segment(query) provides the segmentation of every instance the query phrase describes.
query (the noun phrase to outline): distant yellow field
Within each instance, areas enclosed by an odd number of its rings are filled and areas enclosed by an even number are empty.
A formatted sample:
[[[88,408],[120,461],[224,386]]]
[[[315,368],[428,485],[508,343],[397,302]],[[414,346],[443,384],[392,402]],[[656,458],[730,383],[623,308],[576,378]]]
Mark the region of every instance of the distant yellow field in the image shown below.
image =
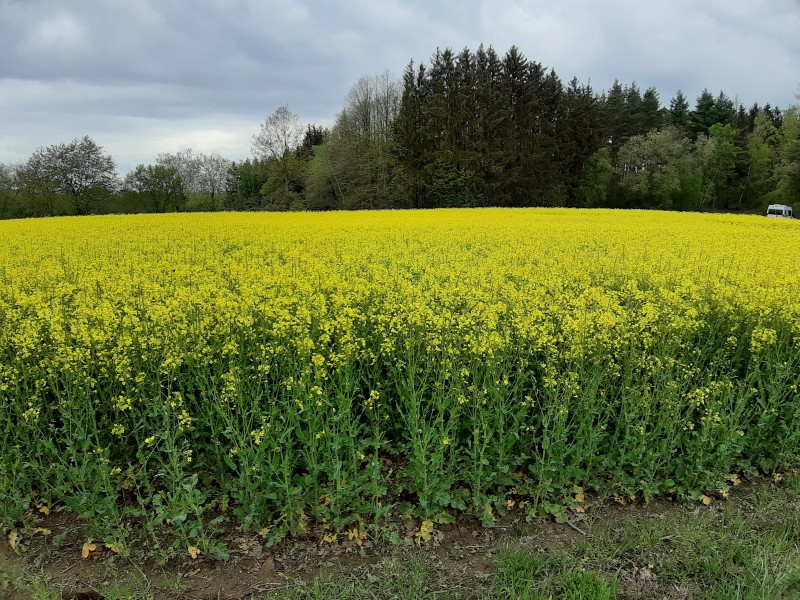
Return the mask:
[[[126,387],[142,375],[131,368],[132,361],[158,365],[165,374],[188,361],[204,363],[239,351],[229,332],[240,331],[246,340],[254,322],[269,328],[275,342],[268,350],[322,356],[326,369],[354,359],[374,360],[363,333],[382,338],[382,351],[391,357],[400,332],[412,329],[446,357],[489,357],[521,343],[563,352],[611,352],[628,336],[659,337],[693,329],[711,310],[726,315],[735,323],[752,322],[800,334],[800,280],[795,265],[800,253],[800,223],[753,216],[717,216],[640,211],[521,210],[468,210],[309,214],[202,214],[43,219],[0,223],[0,310],[3,316],[3,350],[21,358],[41,354],[33,364],[45,371],[66,369],[78,376],[90,357]],[[5,363],[0,386],[9,386],[18,375]]]
[[[219,485],[228,480],[245,522],[256,525],[284,520],[299,528],[308,510],[322,521],[376,510],[356,507],[356,476],[386,483],[380,469],[369,471],[370,455],[403,457],[406,490],[418,497],[423,513],[453,507],[488,505],[510,489],[545,497],[579,484],[651,494],[663,491],[695,492],[769,441],[747,437],[767,411],[796,410],[797,393],[784,372],[766,382],[767,367],[797,361],[800,338],[800,222],[759,217],[632,211],[548,209],[476,209],[308,214],[185,214],[62,218],[0,222],[0,430],[7,430],[0,479],[18,481],[14,465],[61,455],[65,474],[77,460],[108,467],[109,486],[138,486],[180,455],[175,473],[211,473]],[[585,451],[594,456],[625,446],[619,462],[644,451],[629,445],[637,430],[655,454],[647,475],[575,459],[582,470],[547,475],[540,465],[569,463],[569,445],[556,457],[550,442],[580,439],[589,430],[601,432]],[[678,481],[672,461],[714,428],[702,441],[708,449],[725,442],[728,453],[694,480]],[[783,390],[772,408],[751,409],[769,386]],[[282,486],[257,510],[257,493],[275,483],[283,459]],[[351,460],[350,474],[338,481],[328,470]],[[15,493],[29,496],[47,485],[45,476]],[[90,439],[99,459],[74,445],[76,436]],[[42,435],[54,441],[47,453],[35,448]],[[490,440],[505,440],[502,448],[491,448]],[[441,474],[433,484],[424,471]]]

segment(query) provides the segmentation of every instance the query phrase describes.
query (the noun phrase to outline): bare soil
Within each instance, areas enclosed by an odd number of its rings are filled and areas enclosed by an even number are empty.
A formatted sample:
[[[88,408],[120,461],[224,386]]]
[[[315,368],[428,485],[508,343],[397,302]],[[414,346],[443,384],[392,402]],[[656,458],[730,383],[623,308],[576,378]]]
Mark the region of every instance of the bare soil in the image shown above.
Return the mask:
[[[100,544],[85,558],[81,557],[84,540],[72,513],[54,510],[36,526],[49,532],[22,538],[14,551],[7,542],[0,544],[0,597],[4,600],[32,600],[36,597],[8,573],[23,573],[59,592],[63,600],[107,600],[112,597],[171,598],[183,600],[250,600],[322,577],[356,576],[373,582],[398,565],[418,557],[438,573],[450,591],[468,598],[491,579],[498,556],[512,547],[547,553],[590,543],[598,536],[624,538],[630,529],[660,522],[676,523],[700,514],[707,516],[733,509],[750,510],[748,484],[736,489],[728,499],[717,498],[711,507],[666,500],[644,503],[593,502],[591,498],[563,524],[550,519],[526,520],[524,512],[515,508],[489,528],[469,516],[460,516],[454,524],[436,525],[430,541],[418,543],[414,534],[419,531],[419,521],[399,519],[388,524],[389,535],[381,542],[351,540],[341,534],[335,543],[324,542],[321,531],[289,539],[268,548],[261,535],[231,531],[223,538],[230,552],[230,560],[219,561],[207,556],[173,558],[160,565],[145,548],[131,549],[131,557],[123,558]],[[622,598],[686,598],[694,595],[691,585],[662,579],[651,564],[641,564],[640,555],[622,546],[608,551],[619,553],[616,572],[609,573],[619,584]],[[650,553],[669,555],[675,549],[669,534],[657,539]],[[135,590],[135,595],[111,596],[109,589]]]

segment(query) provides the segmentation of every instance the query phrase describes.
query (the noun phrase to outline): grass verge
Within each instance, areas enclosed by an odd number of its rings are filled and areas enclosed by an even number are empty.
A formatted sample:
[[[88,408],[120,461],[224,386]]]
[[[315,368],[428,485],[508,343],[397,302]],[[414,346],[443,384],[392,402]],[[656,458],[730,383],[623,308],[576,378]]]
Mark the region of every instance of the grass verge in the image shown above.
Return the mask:
[[[588,505],[585,513],[573,513],[569,525],[541,519],[527,524],[520,515],[506,518],[503,528],[488,529],[475,522],[441,528],[437,544],[404,544],[376,546],[340,559],[328,554],[329,547],[315,542],[301,546],[291,540],[269,549],[257,562],[236,556],[229,561],[180,561],[158,568],[145,551],[133,551],[131,559],[71,560],[64,551],[42,541],[18,554],[5,549],[0,554],[0,596],[5,600],[45,600],[71,598],[79,600],[159,600],[164,597],[191,600],[269,600],[377,598],[394,599],[547,599],[624,600],[641,598],[778,599],[800,598],[800,475],[794,473],[780,482],[766,479],[737,488],[728,500],[693,507],[659,500],[648,505]]]

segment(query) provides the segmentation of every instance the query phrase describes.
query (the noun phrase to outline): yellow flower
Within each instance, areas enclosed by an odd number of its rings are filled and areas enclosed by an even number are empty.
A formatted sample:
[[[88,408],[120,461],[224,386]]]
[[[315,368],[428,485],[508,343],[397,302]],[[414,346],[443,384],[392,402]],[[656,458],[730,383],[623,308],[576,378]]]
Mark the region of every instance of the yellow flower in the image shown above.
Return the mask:
[[[656,398],[670,398],[662,413],[676,415],[683,436],[724,431],[723,405],[749,388],[723,371],[731,359],[788,373],[792,366],[779,364],[800,341],[800,318],[796,274],[763,257],[800,255],[797,222],[769,223],[757,216],[540,208],[304,214],[227,213],[111,216],[1,221],[0,355],[14,360],[0,360],[0,401],[10,422],[29,440],[58,427],[74,389],[108,423],[97,439],[146,436],[140,449],[114,444],[114,464],[138,464],[137,452],[173,443],[220,443],[219,455],[234,460],[244,476],[260,468],[248,453],[262,451],[277,427],[301,426],[320,440],[344,412],[358,437],[375,425],[379,436],[397,428],[395,408],[403,402],[398,379],[431,386],[424,394],[442,406],[424,406],[423,419],[435,419],[434,411],[453,419],[454,438],[439,436],[442,446],[460,447],[486,411],[512,410],[516,434],[531,438],[553,418],[566,426],[580,421],[581,393],[599,382],[598,409],[611,413],[620,397],[612,388],[632,373],[642,373],[642,382],[626,401],[640,414],[654,414]],[[219,425],[224,434],[212,441],[193,438]],[[109,448],[97,452],[96,461],[110,466]],[[706,349],[697,341],[712,339],[722,347]],[[585,379],[585,365],[598,370],[596,379]],[[752,424],[743,423],[733,436],[744,436]],[[274,423],[258,422],[261,414],[273,414]],[[768,410],[771,417],[781,413],[777,401]],[[133,486],[131,474],[120,485]],[[191,451],[178,459],[193,461]],[[367,460],[354,451],[351,460]]]
[[[115,554],[120,554],[124,551],[124,547],[120,544],[114,543],[106,543],[105,546],[106,548]]]
[[[83,559],[87,559],[91,552],[97,550],[97,545],[94,543],[92,538],[89,538],[83,545],[81,555]]]
[[[179,426],[180,429],[184,429],[190,427],[194,421],[190,415],[187,410],[183,409],[178,416]]]
[[[116,399],[115,404],[117,410],[121,411],[132,410],[132,403],[131,399],[121,395]]]
[[[773,346],[777,343],[777,333],[773,328],[758,327],[753,330],[751,337],[750,351],[754,354],[760,354],[765,350]]]
[[[432,520],[422,520],[419,531],[414,534],[418,546],[422,542],[427,542],[431,540],[432,535],[434,531],[434,526]]]
[[[348,531],[348,539],[355,542],[358,546],[361,546],[366,538],[366,531],[360,530],[357,526]]]

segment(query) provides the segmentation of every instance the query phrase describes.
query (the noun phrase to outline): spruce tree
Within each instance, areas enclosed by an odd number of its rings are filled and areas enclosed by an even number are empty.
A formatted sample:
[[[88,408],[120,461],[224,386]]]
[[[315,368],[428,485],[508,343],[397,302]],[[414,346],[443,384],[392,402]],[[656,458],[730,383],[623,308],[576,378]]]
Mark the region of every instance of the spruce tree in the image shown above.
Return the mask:
[[[690,133],[690,116],[689,103],[683,92],[679,89],[671,100],[667,118],[668,122],[671,126],[675,127],[685,134]]]
[[[698,136],[707,134],[710,127],[715,124],[717,115],[715,98],[708,89],[704,89],[698,97],[697,96],[695,107],[690,116],[690,132],[693,139],[697,139]]]

